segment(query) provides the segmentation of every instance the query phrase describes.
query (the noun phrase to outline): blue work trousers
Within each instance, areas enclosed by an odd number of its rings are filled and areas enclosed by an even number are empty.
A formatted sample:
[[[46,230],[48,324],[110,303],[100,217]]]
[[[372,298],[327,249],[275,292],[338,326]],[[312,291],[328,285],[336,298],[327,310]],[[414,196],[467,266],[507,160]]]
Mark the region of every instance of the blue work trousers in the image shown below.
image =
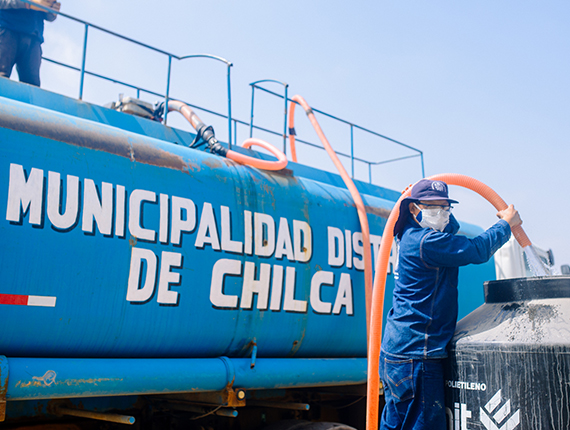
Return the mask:
[[[3,28],[0,28],[0,76],[9,78],[13,68],[16,64],[20,82],[31,84],[31,85],[40,86],[40,67],[42,54],[41,43],[39,39],[33,36]]]
[[[443,359],[405,359],[393,356],[382,352],[380,358],[380,378],[384,385],[385,406],[382,415],[380,430],[443,430],[447,429],[444,401],[444,390]]]

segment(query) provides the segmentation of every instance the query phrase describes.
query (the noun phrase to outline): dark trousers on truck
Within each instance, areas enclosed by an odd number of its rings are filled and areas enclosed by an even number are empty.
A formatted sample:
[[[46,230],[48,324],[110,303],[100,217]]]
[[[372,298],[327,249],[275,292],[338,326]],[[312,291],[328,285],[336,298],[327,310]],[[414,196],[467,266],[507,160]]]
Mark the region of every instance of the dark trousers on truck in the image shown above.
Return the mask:
[[[0,28],[0,76],[9,78],[15,64],[16,65],[20,81],[31,85],[40,86],[40,79],[39,72],[41,61],[42,52],[40,40],[33,36],[4,28]]]

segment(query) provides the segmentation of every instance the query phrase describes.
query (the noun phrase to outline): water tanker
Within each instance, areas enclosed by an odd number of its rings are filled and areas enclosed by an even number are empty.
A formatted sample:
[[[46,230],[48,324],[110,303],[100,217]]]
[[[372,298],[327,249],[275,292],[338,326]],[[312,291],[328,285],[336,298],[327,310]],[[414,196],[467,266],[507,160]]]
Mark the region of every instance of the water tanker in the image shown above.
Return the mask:
[[[20,419],[39,409],[30,400],[39,401],[42,416],[77,413],[79,403],[90,413],[133,409],[143,395],[190,393],[219,393],[217,398],[197,399],[197,394],[183,394],[184,407],[229,409],[255,405],[268,396],[270,405],[293,408],[309,404],[309,398],[333,402],[307,412],[307,418],[340,420],[339,403],[349,404],[361,398],[366,377],[366,324],[362,254],[362,238],[354,204],[338,176],[292,163],[285,170],[269,173],[172,142],[190,142],[195,136],[149,121],[2,80],[3,96],[0,106],[1,183],[0,192],[3,251],[0,260],[2,323],[6,329],[0,341],[3,385],[8,418]],[[367,207],[373,255],[377,252],[386,218],[400,193],[365,183],[358,183]],[[493,275],[492,263],[470,271],[471,282],[482,282]],[[49,95],[50,109],[30,103],[30,95]],[[316,393],[292,394],[272,391],[312,386]],[[161,399],[161,408],[172,409],[173,398]],[[358,427],[360,418],[344,420]],[[465,232],[476,232],[475,227],[466,226]]]
[[[16,428],[35,421],[61,428],[93,428],[93,419],[106,421],[106,426],[133,424],[139,428],[258,428],[274,424],[283,428],[363,428],[367,370],[366,319],[362,233],[352,198],[338,175],[292,162],[284,169],[272,172],[237,163],[223,157],[190,147],[197,134],[168,127],[152,118],[145,118],[83,102],[0,78],[0,234],[3,240],[0,261],[0,320],[4,330],[0,340],[0,420]],[[370,224],[372,257],[375,261],[386,220],[400,192],[357,180]],[[461,277],[460,314],[465,314],[483,301],[479,286],[494,275],[493,262],[463,270]],[[472,236],[483,230],[462,223],[462,233]],[[233,150],[261,159],[269,156],[233,146]],[[391,295],[393,276],[388,275],[387,296]]]
[[[5,142],[19,142],[6,149],[2,175],[8,179],[1,198],[6,203],[3,235],[9,260],[1,273],[19,289],[4,292],[5,296],[26,292],[37,307],[8,306],[1,315],[7,321],[22,320],[1,343],[5,354],[15,356],[125,357],[248,356],[256,342],[258,357],[350,357],[366,355],[362,289],[355,285],[361,276],[362,244],[349,195],[343,189],[293,175],[291,171],[270,174],[209,154],[60,114],[5,100],[2,105]],[[390,209],[389,201],[370,195],[367,203],[378,212],[370,216],[376,232],[381,232],[384,212]],[[34,138],[22,145],[22,128],[34,127]],[[40,319],[26,319],[27,312],[42,312]],[[22,246],[32,239],[34,247]]]

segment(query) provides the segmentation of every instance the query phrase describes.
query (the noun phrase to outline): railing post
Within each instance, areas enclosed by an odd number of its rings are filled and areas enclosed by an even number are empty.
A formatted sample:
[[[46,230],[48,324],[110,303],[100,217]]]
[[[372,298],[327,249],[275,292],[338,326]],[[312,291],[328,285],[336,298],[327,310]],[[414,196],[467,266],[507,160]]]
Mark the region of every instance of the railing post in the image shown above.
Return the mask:
[[[421,162],[422,174],[422,178],[425,178],[424,164],[423,153],[422,151],[418,151],[420,152]]]
[[[288,94],[288,84],[280,81],[269,79],[259,80],[249,84],[252,86],[251,110],[250,117],[250,138],[252,137],[253,133],[254,104],[254,96],[256,85],[260,83],[266,82],[270,82],[277,83],[285,87],[284,94],[284,128],[282,136],[283,138],[283,152],[286,156],[286,149],[287,127],[287,116],[288,110],[287,111]],[[266,91],[274,95],[278,95],[271,92],[260,86],[259,88],[264,91]],[[274,134],[278,134],[275,131]]]
[[[228,101],[228,148],[231,149],[232,145],[232,135],[231,124],[232,120],[231,103],[231,81],[230,72],[232,64],[230,62],[227,67],[227,79]]]
[[[371,166],[373,164],[369,163],[368,163],[369,171],[369,183],[372,184],[372,181]]]
[[[170,87],[171,71],[172,57],[170,54],[168,57],[168,63],[167,82],[165,99],[164,116],[164,125],[167,125],[168,105],[169,93]]]
[[[194,55],[181,56],[183,57],[173,56],[178,60],[184,60],[190,58],[208,58],[217,60],[223,62],[227,65],[227,76],[228,110],[228,116],[227,114],[228,122],[228,148],[231,149],[232,143],[232,119],[231,96],[231,68],[233,65],[232,63],[220,57],[213,56],[208,54],[192,54]]]
[[[249,137],[252,138],[253,132],[253,128],[254,108],[254,98],[255,86],[256,85],[252,84],[252,91],[251,104],[250,123],[250,130]]]
[[[353,180],[354,178],[354,147],[353,132],[354,128],[352,123],[350,126],[351,138],[351,176]]]
[[[287,103],[288,101],[288,84],[285,84],[285,88],[284,107],[284,122],[283,143],[283,151],[284,155],[287,155],[286,148],[287,125],[287,121],[288,107]]]
[[[82,63],[81,68],[80,83],[79,96],[79,100],[82,100],[83,94],[84,80],[85,74],[86,52],[87,46],[88,32],[89,24],[85,23],[84,43],[83,46]]]

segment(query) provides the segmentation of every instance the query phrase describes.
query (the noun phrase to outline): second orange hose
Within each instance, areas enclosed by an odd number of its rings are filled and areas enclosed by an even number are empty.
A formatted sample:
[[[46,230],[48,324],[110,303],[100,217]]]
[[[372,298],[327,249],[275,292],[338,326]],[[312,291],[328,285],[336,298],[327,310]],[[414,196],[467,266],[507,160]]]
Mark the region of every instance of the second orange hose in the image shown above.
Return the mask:
[[[365,207],[359,192],[349,175],[335,153],[319,125],[312,110],[306,101],[300,95],[295,95],[292,100],[290,111],[289,124],[291,130],[294,125],[294,110],[295,100],[302,106],[327,152],[340,174],[354,201],[357,211],[361,227],[363,240],[363,254],[365,285],[366,319],[367,335],[368,336],[370,321],[370,311],[372,299],[372,266],[371,247],[369,233],[369,226]],[[294,138],[293,136],[291,151],[294,153]]]
[[[287,165],[288,162],[286,156],[279,150],[272,145],[260,139],[250,138],[243,142],[242,146],[245,148],[249,148],[254,145],[262,147],[272,153],[279,160],[275,161],[268,161],[247,156],[231,150],[228,150],[226,156],[234,161],[261,169],[275,171],[284,169]]]

